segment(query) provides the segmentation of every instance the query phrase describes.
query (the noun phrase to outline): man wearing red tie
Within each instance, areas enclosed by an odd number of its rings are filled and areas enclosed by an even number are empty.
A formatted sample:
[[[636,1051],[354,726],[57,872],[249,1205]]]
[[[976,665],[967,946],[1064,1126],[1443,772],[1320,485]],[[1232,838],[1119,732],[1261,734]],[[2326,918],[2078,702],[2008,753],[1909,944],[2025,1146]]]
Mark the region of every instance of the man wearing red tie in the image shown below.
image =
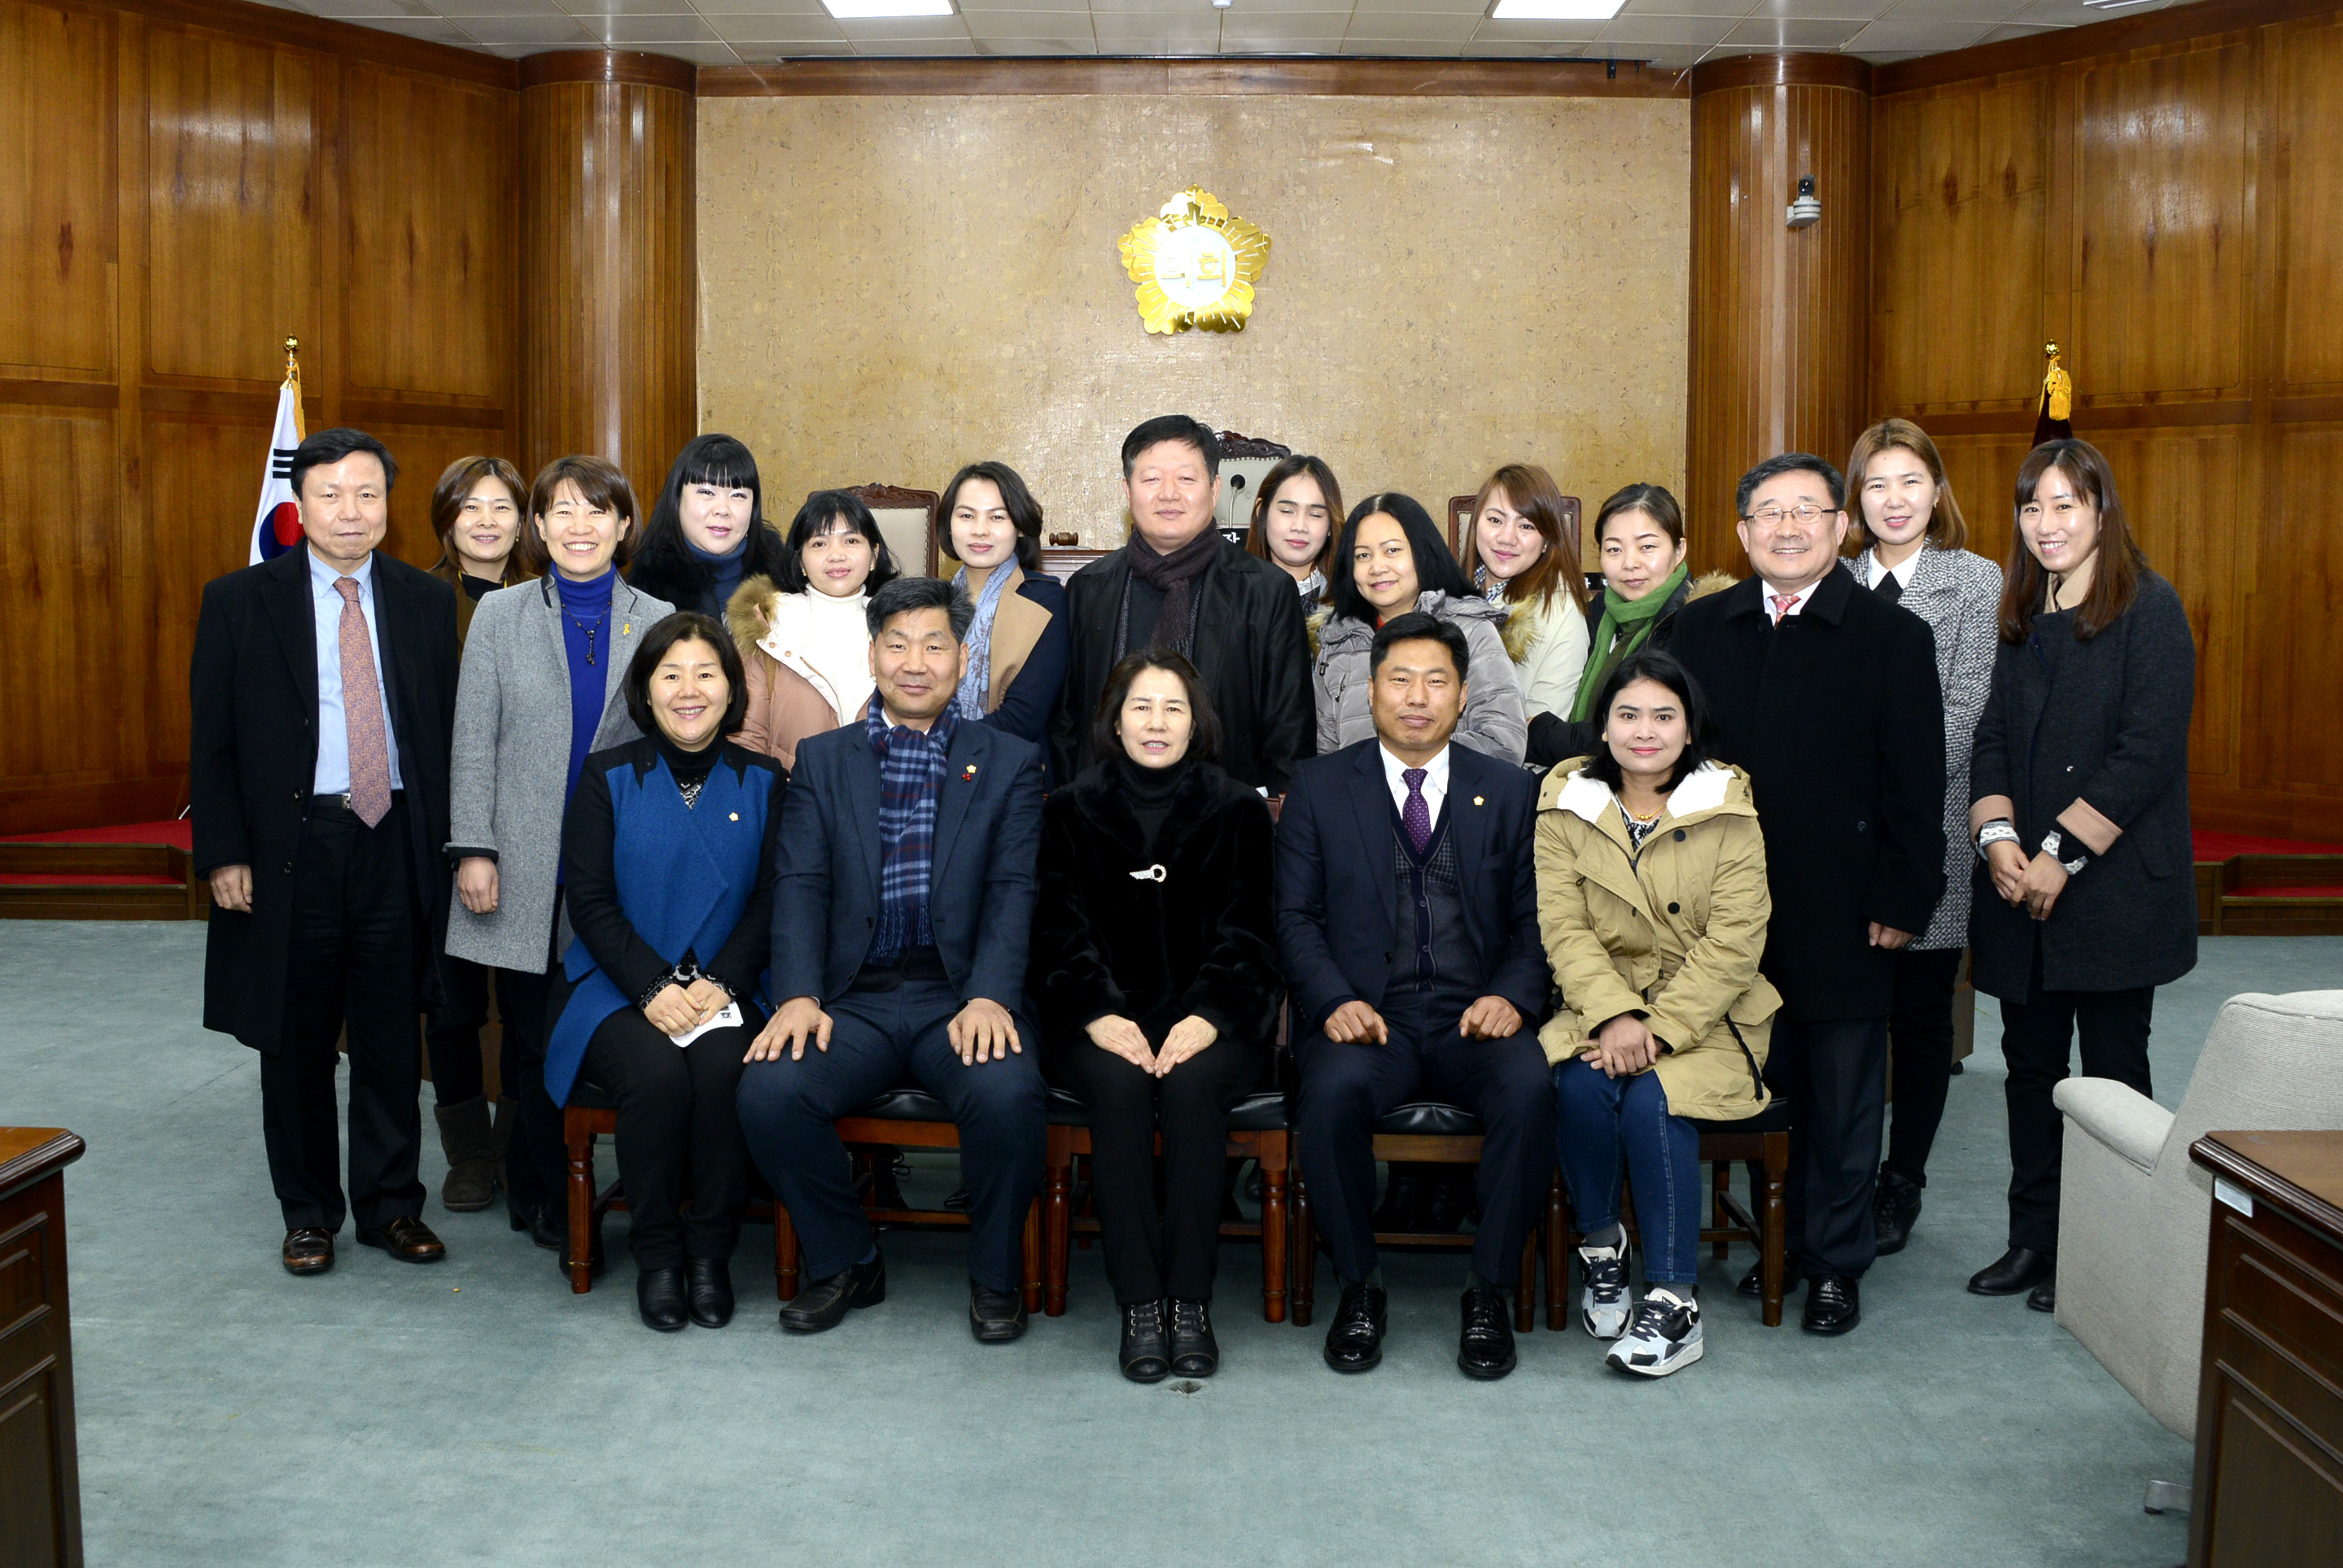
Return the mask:
[[[191,667],[191,795],[196,869],[209,879],[215,908],[207,937],[205,1023],[259,1050],[266,1150],[287,1229],[281,1257],[288,1272],[314,1275],[333,1267],[335,1234],[353,1210],[358,1240],[406,1262],[437,1261],[445,1248],[421,1221],[418,1019],[437,911],[447,905],[448,754],[458,671],[453,589],[426,573],[379,554],[397,466],[383,444],[360,431],[337,427],[310,436],[296,451],[289,474],[306,536],[304,547],[206,586]],[[337,1042],[347,1028],[350,1070],[348,1197],[345,1205],[337,1122]]]
[[[1838,556],[1848,528],[1842,476],[1822,458],[1796,452],[1767,459],[1742,477],[1736,490],[1737,530],[1754,573],[1731,589],[1686,604],[1678,620],[1674,650],[1708,695],[1717,728],[1716,757],[1749,771],[1764,838],[1773,911],[1761,970],[1784,997],[1765,1076],[1789,1102],[1794,1121],[1786,1201],[1791,1270],[1810,1281],[1802,1327],[1818,1334],[1844,1334],[1860,1322],[1859,1280],[1877,1254],[1872,1207],[1880,1154],[1894,952],[1925,929],[1944,888],[1944,737],[1932,632],[1919,617],[1860,587]]]

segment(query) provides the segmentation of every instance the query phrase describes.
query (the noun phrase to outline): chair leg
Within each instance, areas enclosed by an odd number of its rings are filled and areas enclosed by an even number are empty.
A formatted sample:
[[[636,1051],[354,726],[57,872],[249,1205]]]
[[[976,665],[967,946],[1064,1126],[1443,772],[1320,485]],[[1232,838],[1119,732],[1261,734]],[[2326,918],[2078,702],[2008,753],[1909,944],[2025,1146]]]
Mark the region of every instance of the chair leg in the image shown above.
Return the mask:
[[[591,1250],[596,1189],[593,1163],[594,1135],[583,1116],[571,1117],[565,1111],[565,1128],[568,1170],[567,1213],[570,1264],[568,1270],[573,1293],[588,1293],[591,1288]]]
[[[1567,1327],[1569,1268],[1572,1252],[1566,1191],[1558,1171],[1550,1182],[1545,1219],[1547,1260],[1545,1279],[1548,1330],[1560,1332]]]
[[[1788,1134],[1767,1133],[1765,1140],[1764,1161],[1765,1189],[1764,1202],[1765,1227],[1762,1256],[1763,1325],[1778,1328],[1783,1321],[1786,1261],[1786,1210],[1785,1191],[1787,1175]]]
[[[1728,1218],[1724,1200],[1730,1184],[1730,1162],[1724,1161],[1712,1161],[1712,1228],[1721,1230],[1726,1226]],[[1729,1257],[1730,1241],[1720,1240],[1713,1243],[1713,1260],[1723,1261]]]
[[[799,1292],[800,1264],[799,1246],[791,1217],[777,1192],[773,1203],[774,1243],[777,1299],[785,1302],[792,1301]]]
[[[1029,1207],[1022,1236],[1023,1301],[1028,1314],[1043,1311],[1045,1284],[1043,1276],[1042,1204],[1038,1195]]]
[[[1536,1305],[1539,1234],[1537,1226],[1532,1225],[1524,1238],[1520,1271],[1515,1292],[1515,1330],[1518,1334],[1534,1332],[1536,1326]]]
[[[1310,1327],[1312,1316],[1316,1251],[1314,1227],[1307,1185],[1297,1164],[1292,1168],[1290,1179],[1292,1241],[1289,1251],[1291,1269],[1288,1283],[1290,1321],[1296,1326]]]
[[[1288,1278],[1289,1259],[1287,1172],[1282,1166],[1273,1167],[1264,1161],[1262,1164],[1262,1193],[1260,1220],[1263,1283],[1263,1316],[1266,1322],[1278,1323],[1286,1321],[1289,1293]]]
[[[1051,1317],[1063,1315],[1067,1307],[1070,1271],[1071,1155],[1061,1131],[1053,1128],[1045,1180],[1044,1233],[1043,1241],[1044,1313]]]

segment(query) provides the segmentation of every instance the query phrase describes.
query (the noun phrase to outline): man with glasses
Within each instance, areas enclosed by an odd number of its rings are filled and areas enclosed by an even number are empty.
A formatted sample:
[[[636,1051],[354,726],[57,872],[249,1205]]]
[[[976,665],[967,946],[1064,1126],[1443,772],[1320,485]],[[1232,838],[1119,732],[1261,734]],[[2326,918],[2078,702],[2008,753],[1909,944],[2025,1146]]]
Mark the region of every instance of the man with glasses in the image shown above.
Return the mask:
[[[1815,1333],[1844,1334],[1860,1321],[1858,1281],[1876,1255],[1872,1198],[1880,1156],[1894,952],[1925,928],[1944,888],[1944,739],[1932,633],[1916,615],[1860,588],[1838,556],[1848,528],[1842,476],[1820,457],[1797,452],[1769,458],[1745,474],[1736,488],[1737,532],[1755,573],[1728,591],[1688,603],[1680,613],[1674,650],[1709,696],[1718,731],[1717,756],[1749,771],[1765,839],[1773,911],[1762,970],[1784,996],[1765,1077],[1789,1101],[1794,1124],[1787,1201],[1792,1270],[1810,1279],[1802,1327]],[[1756,1294],[1754,1269],[1740,1291]]]

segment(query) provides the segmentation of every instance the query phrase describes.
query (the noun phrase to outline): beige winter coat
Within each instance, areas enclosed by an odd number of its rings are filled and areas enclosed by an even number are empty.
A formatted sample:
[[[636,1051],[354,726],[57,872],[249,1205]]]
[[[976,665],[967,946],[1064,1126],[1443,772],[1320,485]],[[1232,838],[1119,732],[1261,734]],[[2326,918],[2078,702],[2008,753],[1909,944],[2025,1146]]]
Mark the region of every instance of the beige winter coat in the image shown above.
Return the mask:
[[[1673,1115],[1735,1121],[1763,1111],[1769,1098],[1759,1077],[1781,998],[1758,970],[1770,911],[1764,845],[1745,773],[1711,761],[1679,784],[1639,855],[1634,852],[1613,790],[1584,771],[1584,757],[1554,768],[1541,791],[1534,852],[1541,930],[1564,1004],[1542,1028],[1539,1040],[1550,1062],[1560,1063],[1587,1050],[1589,1029],[1634,1010],[1667,1048],[1655,1065]]]

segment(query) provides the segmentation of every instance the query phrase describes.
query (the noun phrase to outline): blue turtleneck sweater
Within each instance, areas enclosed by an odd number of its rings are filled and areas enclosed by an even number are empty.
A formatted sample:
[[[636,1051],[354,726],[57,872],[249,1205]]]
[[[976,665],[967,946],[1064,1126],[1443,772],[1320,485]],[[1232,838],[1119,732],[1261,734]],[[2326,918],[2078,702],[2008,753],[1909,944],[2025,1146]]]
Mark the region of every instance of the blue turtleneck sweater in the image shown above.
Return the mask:
[[[612,566],[592,579],[578,583],[556,572],[552,576],[563,617],[562,629],[569,678],[571,722],[569,753],[564,799],[565,807],[574,789],[606,706],[606,683],[613,651],[611,600],[618,572]]]
[[[744,574],[746,548],[749,536],[745,530],[728,553],[717,554],[703,549],[686,537],[684,541],[691,555],[709,569],[711,575],[714,606],[711,614],[720,620]]]

